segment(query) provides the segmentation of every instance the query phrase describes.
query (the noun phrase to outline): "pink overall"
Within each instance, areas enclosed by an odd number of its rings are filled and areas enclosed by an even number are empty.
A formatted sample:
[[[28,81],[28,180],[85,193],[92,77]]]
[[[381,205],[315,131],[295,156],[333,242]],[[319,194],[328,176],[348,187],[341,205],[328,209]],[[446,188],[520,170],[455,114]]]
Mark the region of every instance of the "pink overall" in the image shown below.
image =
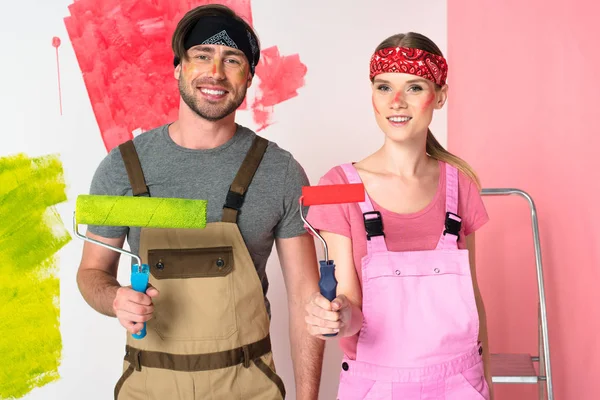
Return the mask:
[[[343,359],[338,396],[338,400],[369,399],[418,400],[476,400],[489,399],[489,390],[484,375],[481,346],[478,342],[479,321],[470,269],[468,250],[456,247],[461,218],[456,215],[458,204],[458,177],[456,168],[446,164],[446,220],[444,225],[440,220],[440,238],[436,250],[401,252],[388,252],[381,225],[376,225],[377,215],[368,196],[360,204],[368,234],[368,253],[362,260],[363,299],[362,309],[365,319],[358,338],[356,360]],[[360,177],[351,163],[342,167],[350,183],[360,183]]]

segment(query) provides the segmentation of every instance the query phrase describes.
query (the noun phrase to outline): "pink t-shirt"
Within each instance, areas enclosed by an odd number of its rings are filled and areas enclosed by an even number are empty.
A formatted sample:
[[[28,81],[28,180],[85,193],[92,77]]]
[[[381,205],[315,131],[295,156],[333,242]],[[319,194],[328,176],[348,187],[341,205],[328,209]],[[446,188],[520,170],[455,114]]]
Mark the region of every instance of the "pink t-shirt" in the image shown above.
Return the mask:
[[[387,246],[389,251],[395,252],[429,250],[435,249],[443,231],[445,218],[446,172],[445,162],[439,161],[440,170],[438,188],[432,201],[423,209],[417,212],[408,214],[400,214],[384,209],[371,199],[374,209],[381,213]],[[347,204],[323,205],[310,207],[307,217],[308,222],[317,230],[331,232],[352,238],[354,264],[362,287],[361,259],[367,254],[367,242],[363,216],[358,204]],[[458,246],[462,249],[466,248],[466,237],[484,225],[489,219],[477,185],[459,170],[458,175],[458,215],[463,219]],[[336,166],[327,172],[319,181],[319,185],[347,184],[348,180],[340,166]],[[340,339],[340,345],[346,356],[355,360],[358,335],[354,336]]]

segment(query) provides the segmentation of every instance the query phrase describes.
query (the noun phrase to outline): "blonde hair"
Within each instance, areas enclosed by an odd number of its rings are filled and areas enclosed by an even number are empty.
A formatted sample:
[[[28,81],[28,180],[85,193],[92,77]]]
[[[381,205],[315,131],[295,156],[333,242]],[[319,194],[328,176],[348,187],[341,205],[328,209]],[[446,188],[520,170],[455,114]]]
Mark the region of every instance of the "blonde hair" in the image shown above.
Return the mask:
[[[465,161],[446,150],[438,141],[428,128],[426,143],[426,153],[433,158],[447,163],[454,166],[475,182],[480,190],[481,188],[481,183],[474,169]],[[409,32],[401,34],[393,35],[386,39],[378,45],[375,51],[390,47],[404,47],[421,49],[430,53],[443,56],[442,52],[433,41],[421,34],[413,32]],[[442,89],[436,83],[436,89]]]

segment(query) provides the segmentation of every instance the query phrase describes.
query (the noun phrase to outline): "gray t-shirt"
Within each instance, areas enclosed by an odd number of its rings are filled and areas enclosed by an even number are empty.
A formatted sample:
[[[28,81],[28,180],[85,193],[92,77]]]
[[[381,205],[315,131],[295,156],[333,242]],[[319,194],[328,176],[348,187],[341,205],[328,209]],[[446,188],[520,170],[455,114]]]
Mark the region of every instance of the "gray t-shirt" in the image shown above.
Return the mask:
[[[134,141],[151,197],[171,197],[208,200],[207,222],[216,222],[221,220],[227,192],[256,134],[240,124],[231,140],[216,148],[203,150],[186,149],[176,144],[168,134],[168,124],[138,135]],[[302,186],[310,184],[303,169],[290,153],[270,141],[261,163],[248,189],[238,219],[238,225],[260,278],[265,296],[265,301],[270,315],[269,303],[267,299],[268,281],[265,271],[267,260],[271,253],[275,238],[290,238],[306,233],[299,212],[298,202]],[[132,196],[132,190],[119,149],[115,147],[102,161],[96,171],[91,184],[90,195]],[[107,238],[115,238],[127,234],[127,240],[132,253],[139,254],[140,227],[114,227],[89,225],[88,231]]]

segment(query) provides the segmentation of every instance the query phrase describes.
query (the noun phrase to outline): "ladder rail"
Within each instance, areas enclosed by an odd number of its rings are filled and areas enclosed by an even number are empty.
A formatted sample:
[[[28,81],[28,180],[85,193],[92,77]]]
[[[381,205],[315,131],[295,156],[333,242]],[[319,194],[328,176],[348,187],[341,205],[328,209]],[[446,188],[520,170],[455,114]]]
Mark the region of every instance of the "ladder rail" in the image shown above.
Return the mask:
[[[550,348],[548,334],[548,328],[545,295],[542,261],[542,256],[537,212],[534,201],[530,195],[523,190],[512,188],[485,188],[480,192],[484,196],[498,196],[517,195],[523,197],[528,201],[531,214],[532,229],[533,233],[534,247],[537,277],[538,292],[541,321],[541,331],[542,341],[543,355],[539,355],[541,363],[540,368],[543,362],[543,369],[546,375],[546,385],[548,400],[553,400],[553,385],[550,361]]]
[[[542,331],[542,326],[540,322],[541,320],[541,308],[538,303],[538,349],[539,355],[538,359],[539,365],[539,374],[542,376],[547,376],[545,368],[546,364],[545,363],[545,356],[543,347],[544,341]],[[547,386],[539,385],[539,391],[538,396],[539,400],[546,400],[546,393],[551,393],[547,391]]]

